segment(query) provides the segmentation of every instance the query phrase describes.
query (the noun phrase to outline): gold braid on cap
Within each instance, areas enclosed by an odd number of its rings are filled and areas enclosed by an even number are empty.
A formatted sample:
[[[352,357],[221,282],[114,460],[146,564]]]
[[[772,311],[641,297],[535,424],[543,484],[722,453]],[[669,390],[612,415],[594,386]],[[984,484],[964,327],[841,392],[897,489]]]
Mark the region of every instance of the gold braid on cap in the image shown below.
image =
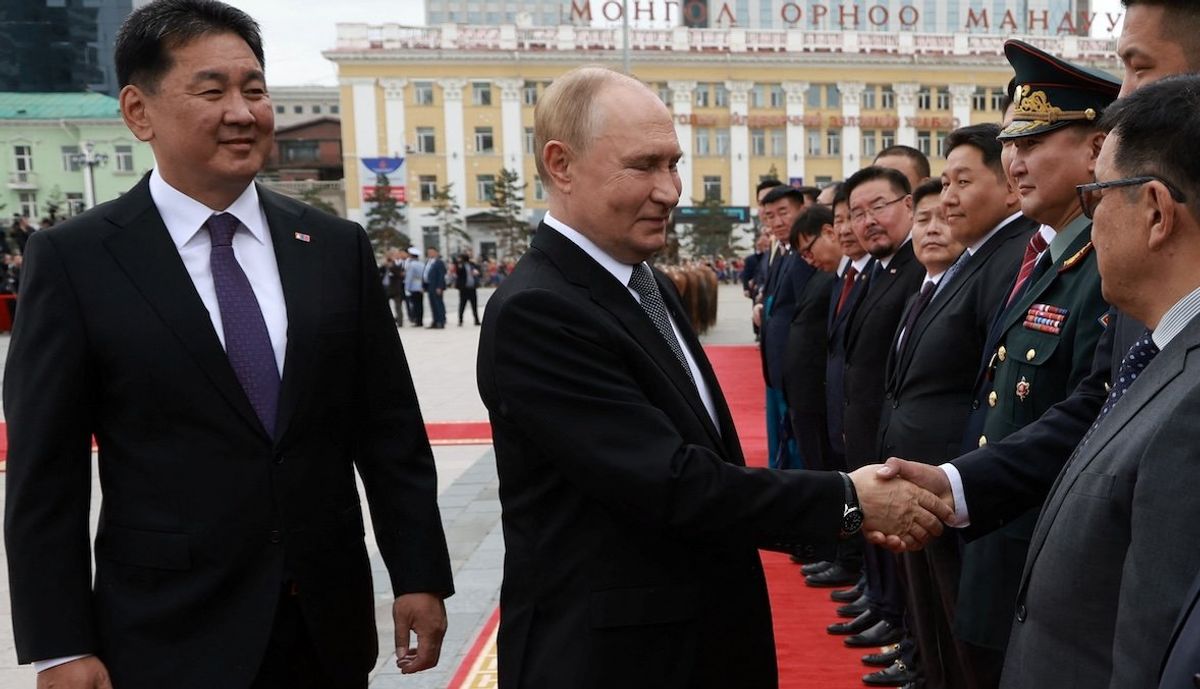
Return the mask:
[[[1004,133],[1008,135],[1013,135],[1061,121],[1095,120],[1097,115],[1095,109],[1090,108],[1080,111],[1065,111],[1058,107],[1052,105],[1044,91],[1033,91],[1029,85],[1021,85],[1018,90],[1018,104],[1014,111],[1013,121]]]

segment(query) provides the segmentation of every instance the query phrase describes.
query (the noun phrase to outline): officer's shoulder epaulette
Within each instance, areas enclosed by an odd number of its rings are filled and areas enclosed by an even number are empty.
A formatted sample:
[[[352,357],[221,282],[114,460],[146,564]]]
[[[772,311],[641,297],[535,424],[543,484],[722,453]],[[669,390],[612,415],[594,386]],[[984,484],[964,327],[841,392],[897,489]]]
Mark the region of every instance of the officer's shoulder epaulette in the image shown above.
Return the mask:
[[[1063,262],[1062,266],[1058,269],[1059,274],[1069,271],[1082,262],[1085,257],[1093,250],[1093,245],[1089,240],[1080,250]]]

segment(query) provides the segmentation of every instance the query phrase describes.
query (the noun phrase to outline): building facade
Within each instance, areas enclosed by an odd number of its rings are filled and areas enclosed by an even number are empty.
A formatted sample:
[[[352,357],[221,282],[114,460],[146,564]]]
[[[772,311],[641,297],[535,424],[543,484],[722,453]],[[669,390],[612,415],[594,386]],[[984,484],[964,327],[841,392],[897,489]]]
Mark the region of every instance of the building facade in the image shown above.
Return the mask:
[[[340,90],[335,86],[270,86],[270,95],[275,111],[275,124],[277,129],[283,128],[329,117],[340,118]]]
[[[683,154],[679,169],[683,184],[681,207],[716,198],[727,206],[751,206],[754,185],[765,176],[816,186],[844,178],[870,162],[878,151],[895,143],[915,146],[931,156],[937,174],[944,138],[957,126],[1001,119],[1004,88],[1012,73],[1002,54],[1003,37],[993,35],[692,29],[681,27],[668,30],[631,30],[631,72],[652,86],[672,111]],[[621,30],[577,27],[447,26],[425,28],[339,24],[338,46],[324,55],[338,64],[341,86],[347,213],[360,221],[365,211],[362,190],[372,179],[360,159],[387,156],[406,158],[410,235],[418,244],[438,240],[427,213],[435,190],[450,182],[467,217],[486,215],[501,167],[517,172],[525,186],[525,205],[534,220],[545,208],[545,191],[535,171],[533,144],[533,112],[538,99],[555,76],[583,63],[621,64]],[[1065,58],[1117,72],[1113,40],[1068,36],[1030,37],[1030,41]],[[479,227],[475,250],[489,249],[486,225]]]
[[[104,160],[90,168],[96,203],[114,199],[134,185],[155,164],[150,146],[135,139],[121,119],[117,99],[99,93],[0,93],[0,178],[4,185],[0,190],[0,212],[6,216],[23,215],[35,220],[48,215],[50,205],[57,205],[61,216],[73,215],[85,209],[90,191],[88,184],[88,166],[77,157],[91,148],[94,158]]]

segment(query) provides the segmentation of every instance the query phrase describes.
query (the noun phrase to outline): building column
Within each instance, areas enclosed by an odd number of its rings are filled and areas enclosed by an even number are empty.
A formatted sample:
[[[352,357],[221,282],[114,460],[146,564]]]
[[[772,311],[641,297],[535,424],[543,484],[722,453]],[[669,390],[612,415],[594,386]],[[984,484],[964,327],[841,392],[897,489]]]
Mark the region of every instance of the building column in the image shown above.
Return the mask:
[[[386,135],[386,154],[393,157],[407,157],[406,148],[406,129],[404,96],[406,87],[409,82],[405,79],[381,79],[380,83],[384,90],[385,104],[385,119],[384,124]]]
[[[917,143],[916,138],[916,129],[911,125],[911,120],[916,117],[916,97],[921,85],[914,83],[896,83],[893,88],[895,94],[899,122],[896,143],[916,148]]]
[[[518,79],[497,79],[493,82],[500,88],[501,98],[501,131],[503,163],[504,168],[516,173],[518,186],[524,183],[523,146],[523,136],[521,114],[521,91],[525,81]]]
[[[376,78],[356,77],[344,79],[342,83],[351,85],[351,105],[354,127],[353,149],[344,153],[344,159],[353,172],[353,176],[346,175],[348,182],[355,182],[352,186],[348,184],[347,191],[347,216],[353,220],[363,220],[362,186],[375,183],[373,179],[364,179],[364,169],[362,165],[362,158],[379,156],[379,145],[378,122],[376,106]]]
[[[786,97],[786,177],[791,178],[798,178],[808,182],[805,178],[805,140],[806,134],[804,122],[805,112],[805,97],[810,86],[809,82],[783,82],[782,87]]]
[[[847,179],[862,167],[865,161],[861,161],[861,147],[862,139],[860,122],[861,108],[861,97],[866,85],[861,82],[838,82],[842,111],[843,124],[841,136],[842,142],[843,179]]]
[[[467,191],[466,184],[464,115],[463,108],[463,90],[467,82],[463,79],[443,79],[438,82],[442,89],[444,114],[443,127],[445,138],[445,155],[447,174],[447,182],[453,184],[452,191],[461,207],[465,208]]]
[[[748,94],[754,84],[750,81],[725,81],[725,87],[729,91],[730,125],[730,195],[727,203],[732,206],[750,206],[749,153]]]
[[[693,95],[696,85],[696,81],[669,81],[668,85],[672,96],[672,110],[675,122],[675,128],[682,155],[677,168],[682,186],[679,205],[685,207],[693,205],[692,193],[694,186],[692,161],[694,141],[691,122]]]
[[[949,86],[949,90],[952,98],[952,112],[953,118],[957,121],[956,128],[971,125],[971,102],[977,87],[973,84],[954,84]]]

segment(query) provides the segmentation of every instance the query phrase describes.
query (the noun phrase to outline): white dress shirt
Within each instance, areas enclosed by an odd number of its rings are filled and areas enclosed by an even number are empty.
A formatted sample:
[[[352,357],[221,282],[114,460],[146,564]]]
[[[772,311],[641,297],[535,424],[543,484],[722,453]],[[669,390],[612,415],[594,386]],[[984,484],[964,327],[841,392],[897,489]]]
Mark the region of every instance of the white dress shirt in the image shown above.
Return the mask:
[[[635,290],[629,287],[629,281],[633,272],[633,266],[619,261],[608,254],[585,236],[547,213],[543,219],[546,225],[557,231],[576,245],[608,272],[624,287],[640,305],[640,297]],[[668,311],[668,316],[675,336],[686,359],[701,400],[715,427],[719,430],[720,426],[712,396],[690,350],[680,332],[678,325]]]
[[[246,231],[240,227],[232,241],[235,256],[247,277],[264,316],[279,372],[282,376],[287,340],[287,314],[277,262],[265,215],[259,203],[256,187],[252,182],[234,203],[224,210],[211,209],[170,186],[154,168],[149,181],[150,194],[199,296],[207,310],[217,336],[224,348],[224,333],[210,263],[211,243],[207,229],[202,226],[215,213],[228,212],[237,217]],[[37,673],[91,655],[86,654],[36,661],[32,664]]]

